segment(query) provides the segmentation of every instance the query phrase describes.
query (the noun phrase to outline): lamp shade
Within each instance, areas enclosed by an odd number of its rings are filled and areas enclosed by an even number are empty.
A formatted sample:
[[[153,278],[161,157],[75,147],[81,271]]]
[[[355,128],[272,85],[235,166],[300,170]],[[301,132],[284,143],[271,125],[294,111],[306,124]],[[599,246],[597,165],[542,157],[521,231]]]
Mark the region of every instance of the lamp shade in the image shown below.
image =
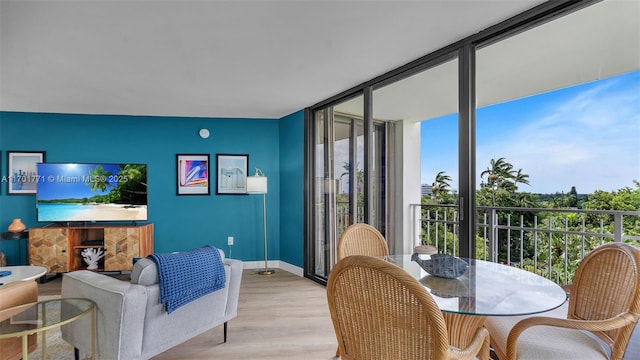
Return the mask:
[[[267,180],[267,176],[248,176],[246,184],[247,192],[249,194],[262,194],[267,193],[268,187]]]

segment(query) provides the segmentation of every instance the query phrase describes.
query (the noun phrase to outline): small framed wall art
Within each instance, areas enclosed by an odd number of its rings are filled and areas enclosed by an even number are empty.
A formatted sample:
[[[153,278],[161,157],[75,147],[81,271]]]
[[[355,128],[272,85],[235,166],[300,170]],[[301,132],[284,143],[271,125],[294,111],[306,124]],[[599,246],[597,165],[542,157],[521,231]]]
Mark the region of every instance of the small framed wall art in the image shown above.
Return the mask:
[[[216,172],[217,185],[216,194],[234,194],[238,195],[242,194],[246,194],[246,184],[248,165],[248,160],[249,156],[246,154],[233,155],[235,154],[217,154],[217,174]]]
[[[209,154],[177,154],[177,195],[210,195],[210,161]]]
[[[39,178],[37,174],[36,164],[45,162],[45,151],[7,151],[7,194],[35,194],[37,191],[37,186]]]

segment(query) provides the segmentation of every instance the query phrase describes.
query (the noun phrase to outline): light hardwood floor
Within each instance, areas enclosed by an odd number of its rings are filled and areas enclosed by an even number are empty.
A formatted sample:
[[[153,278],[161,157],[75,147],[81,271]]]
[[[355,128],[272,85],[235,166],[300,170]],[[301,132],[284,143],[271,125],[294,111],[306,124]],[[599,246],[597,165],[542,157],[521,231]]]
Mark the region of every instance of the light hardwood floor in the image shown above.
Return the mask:
[[[212,359],[231,360],[260,360],[265,359],[294,360],[322,360],[335,359],[337,345],[327,305],[325,287],[282,270],[278,270],[274,275],[267,276],[259,275],[253,270],[244,270],[239,301],[238,317],[228,323],[228,341],[224,344],[222,326],[213,329],[157,356],[152,360],[208,360]],[[60,295],[61,278],[39,285],[39,295]],[[640,344],[634,344],[632,339],[626,359],[640,359]]]
[[[222,325],[152,358],[156,360],[188,359],[192,360],[217,359],[289,359],[320,360],[335,359],[337,344],[327,305],[325,287],[308,280],[281,270],[270,276],[260,275],[253,270],[244,270],[239,301],[238,317],[228,322],[228,341],[224,344]],[[60,278],[39,285],[39,295],[54,295],[60,293]]]

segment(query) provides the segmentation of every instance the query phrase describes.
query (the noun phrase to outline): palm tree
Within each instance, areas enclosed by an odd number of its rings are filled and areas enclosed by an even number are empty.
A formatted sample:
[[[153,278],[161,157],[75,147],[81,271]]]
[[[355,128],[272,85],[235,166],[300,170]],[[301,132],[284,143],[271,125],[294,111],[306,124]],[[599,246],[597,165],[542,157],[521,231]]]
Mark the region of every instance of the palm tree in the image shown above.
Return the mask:
[[[495,192],[498,188],[502,188],[506,180],[511,177],[511,172],[513,168],[513,165],[507,162],[504,157],[502,157],[496,160],[492,158],[490,161],[490,166],[485,170],[481,173],[481,178],[487,177],[487,183],[483,183],[482,186],[488,187],[492,189],[492,205],[495,206]]]
[[[515,167],[510,163],[509,164],[503,156],[497,160],[493,159],[490,160],[490,166],[481,173],[481,178],[487,177],[487,183],[482,183],[481,186],[492,188],[492,202],[495,207],[495,192],[499,189],[503,189],[513,194],[518,188],[517,184],[520,183],[529,185],[529,175],[522,172],[522,167],[516,171],[512,169]]]
[[[481,173],[481,178],[487,177],[487,182],[485,186],[493,188],[498,187],[504,180],[510,176],[510,172],[513,167],[513,165],[507,162],[503,156],[497,160],[493,159],[490,160],[490,166],[485,170]]]
[[[514,191],[518,189],[517,184],[520,183],[524,184],[529,185],[529,175],[523,173],[521,167],[516,173],[512,175],[511,179],[515,187]]]
[[[441,171],[436,174],[435,180],[432,184],[432,193],[435,200],[436,198],[439,203],[442,199],[442,194],[448,193],[450,186],[449,182],[453,179],[443,171]]]

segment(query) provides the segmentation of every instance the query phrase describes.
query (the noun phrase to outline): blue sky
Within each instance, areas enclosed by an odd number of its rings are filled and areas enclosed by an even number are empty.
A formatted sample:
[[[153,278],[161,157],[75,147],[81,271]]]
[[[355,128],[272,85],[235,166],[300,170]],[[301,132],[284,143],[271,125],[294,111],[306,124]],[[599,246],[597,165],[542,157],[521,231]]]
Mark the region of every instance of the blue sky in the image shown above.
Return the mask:
[[[524,173],[529,174],[530,186],[519,184],[519,190],[536,193],[568,192],[574,185],[579,193],[591,193],[596,190],[613,191],[625,187],[634,187],[633,180],[640,180],[640,70],[621,75],[479,109],[477,115],[477,182],[481,181],[480,172],[487,168],[491,159],[503,157],[517,169],[522,168]],[[458,189],[457,148],[457,114],[422,122],[421,157],[421,183],[431,184],[437,172],[444,171],[453,178],[451,185],[453,189]]]

